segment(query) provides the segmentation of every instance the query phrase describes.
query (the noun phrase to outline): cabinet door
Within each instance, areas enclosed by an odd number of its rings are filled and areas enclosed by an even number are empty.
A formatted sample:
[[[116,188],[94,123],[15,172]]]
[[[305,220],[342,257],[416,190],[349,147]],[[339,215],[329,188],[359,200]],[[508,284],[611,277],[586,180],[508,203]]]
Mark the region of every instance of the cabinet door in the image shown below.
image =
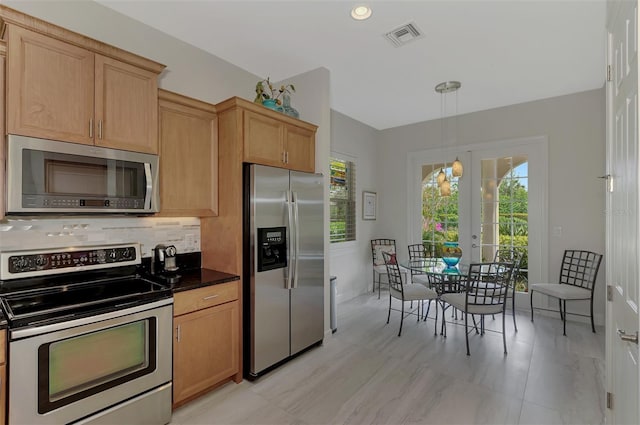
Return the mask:
[[[173,401],[174,405],[209,388],[222,381],[233,376],[239,369],[239,301],[231,302],[180,316],[174,318],[174,354]]]
[[[300,171],[311,172],[315,172],[315,133],[306,129],[289,125],[285,125],[285,149],[287,153],[287,168]]]
[[[95,97],[96,101],[95,112],[97,123],[96,145],[125,150],[158,154],[158,120],[157,75],[153,72],[138,68],[122,62],[95,54]]]
[[[160,181],[161,215],[186,216],[216,216],[218,209],[218,152],[215,114],[165,100],[161,100],[159,109],[160,155]]]
[[[8,25],[7,91],[8,133],[86,144],[93,144],[90,131],[94,110],[94,54],[84,49],[39,34],[22,28]]]
[[[284,124],[272,118],[249,111],[244,111],[244,158],[245,162],[281,167],[285,167],[284,160],[283,138],[284,136]]]

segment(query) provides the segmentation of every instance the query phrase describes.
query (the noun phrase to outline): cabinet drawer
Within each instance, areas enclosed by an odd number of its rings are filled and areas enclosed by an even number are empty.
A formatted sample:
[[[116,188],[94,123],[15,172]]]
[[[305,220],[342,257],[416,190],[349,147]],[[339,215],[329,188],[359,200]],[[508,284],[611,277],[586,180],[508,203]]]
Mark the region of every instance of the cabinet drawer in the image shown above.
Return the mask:
[[[221,304],[238,299],[238,282],[229,282],[223,284],[215,285],[177,293],[174,296],[174,316],[175,316]]]

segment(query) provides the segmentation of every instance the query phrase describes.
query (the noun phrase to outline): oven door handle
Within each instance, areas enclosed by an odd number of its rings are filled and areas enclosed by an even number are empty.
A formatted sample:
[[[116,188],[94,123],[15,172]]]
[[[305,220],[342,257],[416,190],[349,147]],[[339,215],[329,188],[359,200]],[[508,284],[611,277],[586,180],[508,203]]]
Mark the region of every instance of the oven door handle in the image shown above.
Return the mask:
[[[126,308],[92,316],[68,320],[47,325],[30,326],[17,329],[10,329],[10,340],[12,341],[43,334],[96,323],[129,315],[173,304],[173,298],[168,298],[130,308]]]

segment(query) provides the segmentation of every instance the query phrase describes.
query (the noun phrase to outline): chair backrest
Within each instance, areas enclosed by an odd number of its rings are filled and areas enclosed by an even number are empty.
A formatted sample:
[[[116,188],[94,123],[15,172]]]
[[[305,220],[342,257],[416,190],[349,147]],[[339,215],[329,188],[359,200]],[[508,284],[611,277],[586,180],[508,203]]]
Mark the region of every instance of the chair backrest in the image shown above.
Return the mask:
[[[427,257],[427,253],[424,245],[422,244],[410,244],[412,245],[408,245],[409,257],[409,259],[416,259],[425,258]]]
[[[385,251],[382,251],[382,254],[387,270],[389,285],[391,295],[397,298],[403,299],[403,287],[402,274],[396,259],[395,254],[390,254]]]
[[[388,252],[394,254],[396,253],[396,245],[394,239],[372,239],[371,243],[373,266],[385,265],[384,259],[381,254],[383,251]]]
[[[515,248],[500,248],[496,251],[493,262],[505,262],[512,263],[514,267],[513,268],[511,276],[511,283],[513,287],[519,273],[523,257],[523,252]]]
[[[467,305],[505,305],[514,264],[509,262],[486,262],[484,263],[474,263],[469,266],[466,282],[466,301]]]
[[[582,250],[565,250],[560,271],[559,283],[575,286],[590,290],[593,292],[597,275],[600,265],[602,259],[602,255],[590,251]]]

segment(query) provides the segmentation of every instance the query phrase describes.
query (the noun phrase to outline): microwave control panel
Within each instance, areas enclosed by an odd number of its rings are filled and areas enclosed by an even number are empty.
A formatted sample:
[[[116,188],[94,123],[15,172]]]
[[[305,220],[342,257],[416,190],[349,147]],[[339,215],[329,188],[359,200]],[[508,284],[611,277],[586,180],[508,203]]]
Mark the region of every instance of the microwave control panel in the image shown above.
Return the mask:
[[[269,228],[258,228],[258,245],[257,249],[258,261],[258,272],[266,271],[270,270],[283,268],[287,267],[286,231],[286,227],[273,227]]]

